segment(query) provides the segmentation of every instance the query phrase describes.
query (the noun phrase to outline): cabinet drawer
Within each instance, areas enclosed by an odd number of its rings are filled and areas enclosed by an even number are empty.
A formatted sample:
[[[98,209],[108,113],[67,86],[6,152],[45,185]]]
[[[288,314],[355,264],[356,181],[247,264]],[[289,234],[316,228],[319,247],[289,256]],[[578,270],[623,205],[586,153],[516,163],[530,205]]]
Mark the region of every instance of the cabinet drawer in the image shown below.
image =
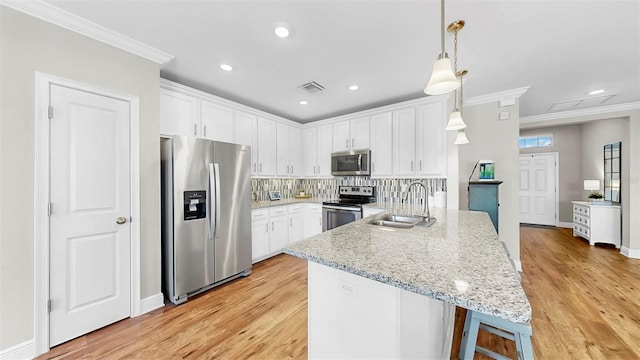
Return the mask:
[[[258,210],[252,210],[252,220],[267,219],[269,215],[269,210],[267,209],[260,209]]]
[[[590,214],[589,207],[582,206],[574,204],[573,207],[573,212],[578,214],[583,215],[588,217]]]
[[[590,227],[590,219],[586,217],[578,215],[575,213],[574,212],[573,221],[575,223],[581,225],[588,228]]]
[[[588,239],[589,239],[590,235],[590,230],[579,225],[575,224],[574,224],[573,228],[574,234],[585,238]]]
[[[289,214],[300,213],[302,210],[303,205],[301,204],[295,204],[293,205],[289,205],[288,208],[288,212]]]
[[[286,215],[287,213],[287,207],[285,206],[276,206],[278,207],[273,207],[269,209],[269,215],[272,216],[277,216]]]

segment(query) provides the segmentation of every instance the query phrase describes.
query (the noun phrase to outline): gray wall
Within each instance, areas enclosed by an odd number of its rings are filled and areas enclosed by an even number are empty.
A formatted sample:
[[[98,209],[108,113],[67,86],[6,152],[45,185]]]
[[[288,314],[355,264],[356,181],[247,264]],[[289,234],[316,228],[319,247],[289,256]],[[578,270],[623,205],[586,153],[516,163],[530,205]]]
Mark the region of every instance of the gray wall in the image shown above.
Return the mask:
[[[546,135],[551,134],[553,137],[553,146],[537,148],[532,148],[520,149],[520,154],[557,152],[559,156],[558,173],[559,171],[559,214],[558,218],[560,222],[572,223],[572,206],[571,201],[578,200],[587,198],[583,194],[583,182],[581,163],[582,154],[581,125],[569,125],[527,130],[520,130],[520,136]]]
[[[13,10],[0,6],[0,186],[0,222],[0,320],[0,349],[6,349],[17,344],[33,339],[34,308],[34,198],[35,72],[38,71],[140,97],[140,119],[141,229],[141,298],[160,293],[160,220],[159,187],[159,65],[139,57]]]
[[[463,117],[468,126],[465,130],[470,143],[465,145],[458,145],[459,167],[459,209],[468,209],[467,201],[468,197],[467,188],[468,180],[475,163],[481,159],[493,160],[495,164],[495,178],[504,182],[499,186],[499,237],[507,246],[513,260],[519,263],[520,258],[519,229],[519,151],[518,147],[519,125],[519,104],[505,108],[500,108],[497,102],[470,106],[465,106]],[[498,120],[501,111],[508,111],[511,119],[503,121]],[[477,180],[478,175],[477,170],[473,178]]]

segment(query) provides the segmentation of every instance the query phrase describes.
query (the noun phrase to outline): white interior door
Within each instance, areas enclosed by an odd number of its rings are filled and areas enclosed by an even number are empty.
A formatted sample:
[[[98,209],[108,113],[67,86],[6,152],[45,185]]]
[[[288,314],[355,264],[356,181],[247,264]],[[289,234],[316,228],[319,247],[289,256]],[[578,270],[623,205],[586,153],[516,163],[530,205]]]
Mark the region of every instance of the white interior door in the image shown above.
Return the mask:
[[[52,84],[50,91],[50,102],[52,113],[50,124],[51,133],[50,168],[51,173],[50,194],[51,211],[50,222],[50,346],[56,345],[127,317],[131,314],[130,291],[130,197],[129,154],[130,150],[129,133],[130,111],[129,102]]]
[[[520,156],[520,222],[523,223],[556,226],[556,166],[554,154],[528,154]]]

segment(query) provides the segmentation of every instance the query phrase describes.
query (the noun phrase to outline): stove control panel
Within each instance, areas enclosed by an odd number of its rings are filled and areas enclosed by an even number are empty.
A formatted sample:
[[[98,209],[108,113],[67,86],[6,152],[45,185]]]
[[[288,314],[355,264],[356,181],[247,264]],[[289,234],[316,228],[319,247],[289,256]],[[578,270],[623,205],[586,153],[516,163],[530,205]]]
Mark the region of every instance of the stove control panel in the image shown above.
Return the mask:
[[[339,195],[356,195],[370,197],[375,195],[375,187],[373,186],[340,186],[339,189]]]

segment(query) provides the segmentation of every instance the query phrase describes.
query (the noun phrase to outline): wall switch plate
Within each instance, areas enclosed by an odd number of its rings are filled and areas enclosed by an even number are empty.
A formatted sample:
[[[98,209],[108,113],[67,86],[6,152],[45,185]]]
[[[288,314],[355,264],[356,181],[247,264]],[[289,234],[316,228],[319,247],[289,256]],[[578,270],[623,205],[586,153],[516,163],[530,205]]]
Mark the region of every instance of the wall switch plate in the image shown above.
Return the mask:
[[[502,111],[504,112],[500,112],[499,116],[499,120],[508,120],[510,117],[510,115],[508,111]]]

